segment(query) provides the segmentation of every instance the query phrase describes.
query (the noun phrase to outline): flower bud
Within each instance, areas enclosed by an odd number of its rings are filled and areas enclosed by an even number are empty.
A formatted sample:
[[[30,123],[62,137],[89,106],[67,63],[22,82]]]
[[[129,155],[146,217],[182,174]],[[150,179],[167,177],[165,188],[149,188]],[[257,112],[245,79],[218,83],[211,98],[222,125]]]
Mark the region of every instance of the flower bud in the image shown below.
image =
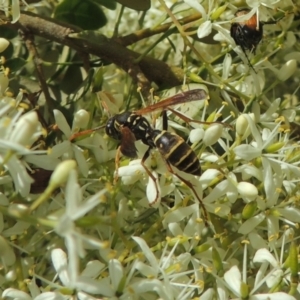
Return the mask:
[[[243,299],[247,299],[249,295],[249,288],[247,284],[243,282],[241,282],[240,290],[241,298]]]
[[[242,114],[237,118],[236,125],[236,132],[240,137],[243,140],[247,138],[251,132],[249,124],[247,118],[244,116],[247,114]],[[252,112],[250,115],[249,113],[250,118],[254,121],[255,121],[255,116]]]
[[[291,242],[288,259],[290,271],[291,271],[291,275],[297,278],[298,276],[298,249],[297,245],[293,242]]]
[[[196,143],[200,141],[202,139],[203,139],[204,134],[204,130],[201,128],[197,128],[192,130],[191,131],[189,137],[191,143]]]
[[[16,280],[17,276],[15,270],[11,270],[7,272],[5,276],[5,279],[8,281],[12,282]]]
[[[9,41],[4,38],[0,38],[0,53],[1,53],[6,50],[6,49],[9,45]]]
[[[247,203],[244,208],[242,212],[242,218],[245,219],[249,219],[253,216],[255,212],[257,207],[257,203],[256,201],[252,201],[252,202]]]
[[[72,127],[73,129],[86,128],[88,124],[90,116],[88,112],[86,110],[82,109],[78,111],[75,114],[73,121],[73,125]]]
[[[253,184],[246,182],[239,182],[237,186],[237,189],[241,196],[250,199],[254,199],[256,198],[258,194],[258,190],[257,189]]]
[[[201,253],[206,251],[210,249],[211,247],[211,245],[207,243],[205,244],[203,244],[194,248],[193,251],[196,253]]]
[[[223,263],[219,253],[215,248],[214,246],[212,249],[212,256],[213,264],[215,268],[217,271],[218,272],[222,270],[223,270]]]
[[[216,143],[221,136],[223,131],[223,126],[220,124],[212,124],[205,132],[204,134],[203,141],[206,146],[210,146]]]
[[[285,144],[286,143],[280,142],[276,142],[278,143],[274,143],[265,148],[265,151],[268,153],[274,153],[281,149]]]
[[[24,146],[31,146],[34,140],[32,138],[34,133],[36,132],[38,124],[38,117],[36,112],[32,111],[21,116],[15,125],[15,126],[9,138],[10,141],[17,143]]]
[[[77,164],[76,165],[76,161],[72,160],[66,160],[62,162],[55,168],[55,169],[51,176],[49,183],[49,186],[53,189],[58,187],[65,183],[68,179],[70,171],[76,168]]]
[[[223,13],[226,9],[228,5],[226,4],[224,5],[223,5],[219,7],[212,12],[210,16],[211,20],[217,20]]]
[[[278,79],[282,81],[285,81],[292,76],[295,72],[297,68],[297,63],[295,59],[294,59],[287,61],[281,68],[278,72]]]

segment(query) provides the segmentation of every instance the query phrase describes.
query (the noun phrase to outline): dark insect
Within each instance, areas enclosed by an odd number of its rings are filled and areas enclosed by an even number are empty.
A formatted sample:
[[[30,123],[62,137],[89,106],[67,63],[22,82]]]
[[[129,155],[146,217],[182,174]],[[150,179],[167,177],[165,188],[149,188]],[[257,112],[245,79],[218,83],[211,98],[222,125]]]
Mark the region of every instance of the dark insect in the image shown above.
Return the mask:
[[[39,168],[35,168],[37,169],[32,169],[31,171],[27,171],[29,174],[34,180],[35,181],[31,184],[30,193],[35,194],[43,193],[47,187],[51,176],[53,172],[53,171],[43,169]]]
[[[166,163],[169,172],[176,176],[192,190],[199,202],[203,211],[206,226],[208,217],[206,209],[195,189],[192,183],[183,178],[172,170],[172,166],[183,172],[197,176],[201,176],[201,169],[199,161],[196,154],[186,142],[178,135],[167,131],[168,125],[168,121],[166,111],[169,110],[182,119],[187,123],[192,122],[206,124],[211,124],[211,122],[206,122],[196,121],[191,119],[172,109],[171,106],[188,102],[207,99],[208,97],[205,91],[201,89],[197,89],[189,91],[183,92],[142,109],[133,112],[127,111],[116,115],[110,118],[106,125],[97,127],[92,130],[86,130],[74,135],[70,140],[73,140],[82,135],[89,134],[93,131],[98,130],[104,127],[108,136],[120,141],[115,160],[116,170],[114,182],[118,180],[118,173],[120,153],[128,157],[133,158],[137,157],[137,150],[135,146],[135,141],[140,140],[149,147],[143,157],[141,163],[149,176],[155,184],[156,188],[156,197],[153,204],[158,201],[159,195],[156,180],[150,170],[146,167],[145,162],[149,156],[152,149],[157,148]],[[163,130],[154,129],[143,115],[160,109],[162,110],[163,118]],[[220,123],[226,126],[228,124]]]
[[[263,25],[270,24],[276,24],[279,20],[276,21],[262,22],[258,20],[257,14],[255,14],[247,20],[243,22],[236,22],[232,24],[230,29],[231,37],[234,39],[235,43],[241,47],[243,52],[244,52],[248,62],[252,69],[255,71],[251,64],[246,52],[248,49],[251,53],[255,54],[256,49],[263,36]],[[238,17],[243,16],[251,11],[248,9],[241,9],[236,12],[235,16]]]
[[[233,38],[237,45],[239,45],[246,54],[246,50],[255,53],[257,46],[261,40],[263,35],[263,23],[258,21],[256,13],[251,18],[244,22],[234,23],[231,26],[231,37]],[[235,14],[237,18],[238,17],[247,14],[251,10],[244,9],[239,11]]]
[[[171,166],[175,166],[179,170],[192,175],[201,176],[201,169],[199,161],[195,153],[187,143],[178,135],[167,131],[167,123],[166,108],[170,110],[169,106],[191,101],[202,100],[207,98],[207,93],[203,90],[199,89],[197,90],[187,91],[164,100],[155,104],[134,112],[124,112],[109,119],[106,125],[106,133],[111,137],[121,142],[116,155],[116,171],[117,173],[119,162],[120,152],[127,157],[133,158],[137,156],[137,150],[134,143],[136,140],[140,140],[149,147],[142,159],[141,164],[156,185],[156,180],[150,170],[145,166],[145,162],[149,156],[152,149],[157,148],[164,159],[167,165],[169,172],[176,176],[188,186],[192,190],[199,201],[204,214],[205,224],[207,224],[207,212],[200,198],[197,194],[192,184],[173,171]],[[143,115],[158,109],[163,109],[163,130],[153,129],[146,118]],[[157,185],[156,187],[156,197],[154,203],[158,200],[159,195]],[[193,121],[183,116],[182,116],[187,121]],[[175,113],[181,115],[171,109]]]

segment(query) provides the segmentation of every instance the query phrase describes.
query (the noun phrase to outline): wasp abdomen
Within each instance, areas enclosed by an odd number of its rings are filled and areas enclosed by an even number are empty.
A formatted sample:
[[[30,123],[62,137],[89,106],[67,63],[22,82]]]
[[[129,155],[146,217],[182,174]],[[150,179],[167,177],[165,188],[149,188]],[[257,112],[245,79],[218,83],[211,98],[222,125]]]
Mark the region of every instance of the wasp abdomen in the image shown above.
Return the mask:
[[[195,153],[185,141],[179,136],[166,131],[153,130],[153,136],[154,142],[159,151],[164,158],[172,165],[176,167],[180,170],[187,173],[194,175],[201,176],[201,169],[199,161]]]

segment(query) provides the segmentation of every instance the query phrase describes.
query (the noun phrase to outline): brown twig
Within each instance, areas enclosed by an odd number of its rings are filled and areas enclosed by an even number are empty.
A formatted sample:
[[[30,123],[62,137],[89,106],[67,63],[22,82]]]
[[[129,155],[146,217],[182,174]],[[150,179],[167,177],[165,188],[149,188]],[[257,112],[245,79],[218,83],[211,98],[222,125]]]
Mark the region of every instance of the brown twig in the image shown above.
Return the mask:
[[[145,57],[136,64],[136,60],[141,54],[128,49],[113,39],[109,39],[104,36],[97,35],[95,32],[87,32],[87,36],[79,34],[80,30],[75,27],[55,20],[50,18],[41,17],[30,12],[23,12],[20,16],[19,21],[13,24],[8,22],[6,25],[13,28],[31,32],[31,34],[39,36],[69,47],[78,51],[92,54],[109,61],[117,65],[130,74],[135,82],[142,87],[143,91],[147,96],[149,92],[150,82],[154,81],[159,86],[170,87],[182,84],[184,75],[183,70],[178,68],[175,72],[165,63],[150,57]],[[6,20],[4,13],[0,13],[0,18]]]
[[[25,43],[26,46],[33,59],[35,66],[40,85],[41,88],[44,94],[46,102],[50,111],[52,111],[54,107],[53,102],[53,101],[49,92],[47,83],[45,78],[41,60],[39,56],[38,52],[34,43],[34,36],[29,32],[21,29],[20,28],[19,33],[21,37]]]
[[[143,29],[130,34],[122,37],[119,37],[118,40],[123,46],[127,46],[137,42],[144,39],[161,33],[165,33],[171,26],[175,26],[173,22],[169,22],[162,25],[152,28]],[[177,21],[182,25],[187,24],[200,19],[201,18],[201,14],[199,13],[195,13],[195,14],[185,17]]]

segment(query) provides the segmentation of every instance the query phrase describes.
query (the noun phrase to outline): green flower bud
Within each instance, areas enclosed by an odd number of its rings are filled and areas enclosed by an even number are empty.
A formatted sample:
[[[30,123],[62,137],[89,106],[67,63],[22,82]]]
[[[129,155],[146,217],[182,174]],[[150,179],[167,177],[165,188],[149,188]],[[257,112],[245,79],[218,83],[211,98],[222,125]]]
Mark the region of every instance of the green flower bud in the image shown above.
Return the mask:
[[[212,250],[212,254],[213,264],[215,268],[217,271],[218,272],[222,270],[223,270],[223,263],[220,256],[218,251],[213,247]]]
[[[256,201],[252,201],[252,202],[246,204],[242,212],[242,217],[243,219],[247,219],[251,218],[254,214],[257,208],[257,203]]]
[[[293,277],[297,277],[298,275],[298,249],[295,243],[293,242],[292,241],[289,251],[289,265],[291,273],[291,274]]]
[[[281,148],[286,144],[282,142],[279,142],[275,143],[265,148],[265,151],[268,153],[274,153],[281,149]]]
[[[76,165],[76,161],[72,160],[66,160],[62,162],[55,168],[55,169],[51,176],[49,183],[49,187],[50,185],[52,189],[54,189],[64,184],[68,179],[70,171],[76,168],[77,164]]]
[[[242,300],[243,299],[247,299],[249,295],[249,288],[247,284],[243,282],[242,281],[240,288],[240,292]]]

